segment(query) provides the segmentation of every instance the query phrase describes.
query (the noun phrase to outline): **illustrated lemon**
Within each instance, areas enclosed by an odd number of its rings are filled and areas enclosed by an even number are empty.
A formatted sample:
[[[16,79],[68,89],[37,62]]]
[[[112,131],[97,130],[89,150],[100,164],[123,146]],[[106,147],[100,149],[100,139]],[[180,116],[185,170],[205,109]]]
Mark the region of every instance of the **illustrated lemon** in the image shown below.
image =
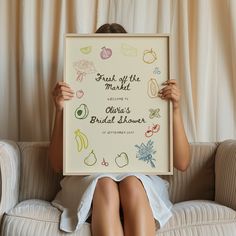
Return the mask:
[[[158,97],[159,87],[157,83],[156,79],[152,78],[148,81],[148,93],[149,97],[154,98]]]
[[[92,48],[91,46],[87,46],[89,47],[84,47],[79,50],[84,54],[89,54],[91,52]]]

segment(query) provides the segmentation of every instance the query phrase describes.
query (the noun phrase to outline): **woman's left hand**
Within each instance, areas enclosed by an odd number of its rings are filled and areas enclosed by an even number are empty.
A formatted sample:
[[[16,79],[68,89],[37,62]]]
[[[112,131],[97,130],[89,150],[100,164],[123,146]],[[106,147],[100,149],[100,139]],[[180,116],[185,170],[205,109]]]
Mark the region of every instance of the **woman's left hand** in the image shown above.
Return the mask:
[[[167,100],[171,100],[173,105],[173,109],[178,109],[179,107],[180,98],[181,94],[180,89],[178,87],[177,81],[172,79],[173,80],[167,80],[167,81],[163,83],[163,85],[167,85],[159,91],[159,95],[161,99]]]

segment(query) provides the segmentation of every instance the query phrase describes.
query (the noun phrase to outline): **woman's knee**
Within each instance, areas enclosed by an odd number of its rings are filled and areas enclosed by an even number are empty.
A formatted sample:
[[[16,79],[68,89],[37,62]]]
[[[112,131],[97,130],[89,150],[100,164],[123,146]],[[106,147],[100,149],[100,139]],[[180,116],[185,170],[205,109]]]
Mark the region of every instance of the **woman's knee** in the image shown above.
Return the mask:
[[[115,204],[119,196],[117,183],[110,178],[109,177],[106,177],[99,179],[96,186],[94,194],[94,200],[97,199],[100,203],[105,202],[108,204]]]
[[[119,189],[121,201],[122,204],[136,204],[139,200],[141,201],[143,197],[146,197],[146,193],[144,189],[143,185],[139,179],[137,177],[133,176],[129,176],[120,182],[119,187]]]

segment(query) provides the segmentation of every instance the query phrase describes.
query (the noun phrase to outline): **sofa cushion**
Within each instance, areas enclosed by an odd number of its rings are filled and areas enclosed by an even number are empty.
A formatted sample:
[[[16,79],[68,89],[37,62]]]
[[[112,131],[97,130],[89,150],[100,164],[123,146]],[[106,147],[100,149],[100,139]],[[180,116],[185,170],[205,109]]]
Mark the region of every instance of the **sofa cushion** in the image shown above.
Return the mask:
[[[192,201],[188,201],[175,204],[172,209],[173,217],[169,221],[163,228],[158,231],[158,236],[180,235],[184,235],[188,236],[193,235],[204,235],[235,236],[236,234],[236,211],[232,210],[232,209],[216,203],[212,201],[202,200],[196,200]]]
[[[56,208],[52,206],[49,202],[41,200],[27,200],[20,203],[6,214],[4,216],[2,224],[1,235],[8,236],[42,236],[57,236],[68,235],[65,233],[59,230],[59,225],[60,211]],[[81,235],[84,236],[90,236],[90,224],[85,223],[82,228],[78,231],[74,233],[70,234],[70,235],[75,236]]]
[[[196,236],[212,235],[217,236],[236,236],[236,211],[211,201],[195,201],[189,201],[175,204],[173,208],[173,216],[167,224],[161,229],[157,233],[158,236],[173,236],[177,235]],[[49,202],[38,200],[28,200],[20,203],[4,216],[2,228],[2,235],[7,236],[33,236],[44,236],[51,235],[55,236],[60,235],[68,235],[59,230],[58,226],[60,215],[60,211],[52,206]],[[86,222],[79,231],[75,233],[69,234],[75,236],[79,235],[84,236],[90,236],[90,225]]]

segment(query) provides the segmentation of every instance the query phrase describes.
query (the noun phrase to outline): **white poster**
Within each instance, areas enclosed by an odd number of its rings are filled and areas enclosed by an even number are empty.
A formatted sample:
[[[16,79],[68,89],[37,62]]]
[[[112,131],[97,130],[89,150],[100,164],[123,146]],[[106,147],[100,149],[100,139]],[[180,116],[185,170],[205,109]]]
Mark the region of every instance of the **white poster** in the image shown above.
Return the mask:
[[[172,122],[171,103],[160,98],[157,93],[163,87],[162,83],[170,78],[170,39],[168,35],[145,35],[111,34],[70,35],[65,36],[65,54],[64,79],[75,92],[74,98],[66,103],[64,111],[64,139],[63,150],[64,154],[63,167],[64,175],[77,175],[99,173],[111,173],[134,172],[153,174],[172,174],[173,165],[172,156]]]

